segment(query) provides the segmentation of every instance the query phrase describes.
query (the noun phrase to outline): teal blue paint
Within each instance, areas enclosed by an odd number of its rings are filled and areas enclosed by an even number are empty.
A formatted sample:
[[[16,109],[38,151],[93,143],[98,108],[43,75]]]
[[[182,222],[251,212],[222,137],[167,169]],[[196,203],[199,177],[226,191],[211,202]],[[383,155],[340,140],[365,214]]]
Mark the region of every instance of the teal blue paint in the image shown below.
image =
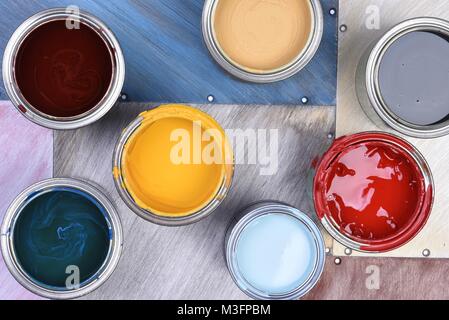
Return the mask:
[[[236,256],[238,269],[242,277],[253,287],[270,295],[285,294],[296,289],[307,281],[314,271],[318,255],[313,234],[304,223],[294,217],[287,214],[278,214],[274,213],[261,216],[251,221],[241,232],[236,248]]]
[[[66,279],[71,274],[66,274],[67,267],[73,265],[78,266],[80,273],[80,285],[87,283],[97,272],[106,260],[110,247],[111,234],[109,225],[105,215],[105,209],[91,196],[79,190],[68,188],[57,188],[45,193],[34,193],[24,205],[13,227],[13,246],[18,262],[27,275],[38,284],[48,288],[62,290],[66,289]]]

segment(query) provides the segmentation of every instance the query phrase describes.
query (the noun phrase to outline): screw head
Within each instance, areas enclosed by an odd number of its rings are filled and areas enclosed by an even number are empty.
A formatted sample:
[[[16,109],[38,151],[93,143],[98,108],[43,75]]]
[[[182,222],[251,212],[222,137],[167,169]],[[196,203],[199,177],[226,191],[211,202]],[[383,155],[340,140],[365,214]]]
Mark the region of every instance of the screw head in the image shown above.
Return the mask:
[[[208,102],[213,102],[215,99],[216,98],[212,95],[208,95],[207,98]]]
[[[334,16],[336,13],[336,9],[334,8],[332,8],[329,10],[329,14],[332,16]]]
[[[336,265],[340,265],[342,261],[341,258],[335,258],[334,262]]]
[[[341,32],[346,32],[348,28],[347,25],[343,24],[342,24],[339,29]]]
[[[429,249],[424,249],[422,253],[423,256],[425,257],[429,257],[431,253]]]
[[[345,254],[349,256],[350,255],[352,254],[352,249],[348,248],[347,247],[344,251]]]
[[[307,104],[309,102],[309,98],[305,96],[301,98],[302,105],[303,104]]]
[[[120,96],[120,100],[124,101],[128,100],[128,95],[125,93],[121,93]]]

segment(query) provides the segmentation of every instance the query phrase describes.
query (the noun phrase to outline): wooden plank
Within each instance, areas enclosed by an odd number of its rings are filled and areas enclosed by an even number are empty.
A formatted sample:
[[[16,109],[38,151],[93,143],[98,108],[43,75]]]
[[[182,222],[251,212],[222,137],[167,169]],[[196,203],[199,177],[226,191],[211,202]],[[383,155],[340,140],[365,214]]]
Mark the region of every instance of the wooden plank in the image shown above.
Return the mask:
[[[377,39],[394,25],[412,17],[433,16],[449,19],[449,3],[443,0],[421,1],[414,1],[412,6],[410,1],[403,0],[383,1],[367,1],[347,1],[341,6],[340,21],[348,26],[348,30],[340,35],[339,73],[338,78],[339,83],[337,117],[337,136],[361,131],[382,130],[397,133],[389,128],[376,126],[368,119],[360,107],[355,90],[355,71],[361,56],[370,44]],[[384,254],[382,256],[423,258],[422,252],[426,249],[430,250],[430,258],[449,258],[449,252],[446,247],[449,242],[449,226],[447,222],[447,213],[449,209],[449,186],[447,182],[449,178],[449,172],[446,167],[449,160],[449,153],[444,148],[449,142],[449,136],[436,139],[414,139],[401,135],[417,147],[428,161],[434,177],[435,187],[435,195],[434,204],[430,218],[424,228],[411,242],[400,248]],[[379,9],[380,17],[380,30],[370,30],[365,27],[366,13],[368,6]],[[344,255],[344,247],[336,243],[333,254]],[[353,253],[357,255],[366,256],[366,254]]]
[[[53,163],[53,136],[52,131],[45,129],[34,124],[25,119],[9,102],[2,101],[0,104],[0,141],[2,148],[0,154],[0,190],[2,190],[2,194],[0,198],[0,221],[2,221],[5,213],[9,205],[18,194],[24,189],[30,185],[40,180],[52,177]],[[0,300],[5,299],[35,299],[38,297],[25,290],[22,286],[18,284],[10,274],[0,253]]]
[[[312,299],[449,299],[449,290],[443,275],[447,274],[448,270],[447,260],[439,259],[423,259],[342,257],[342,262],[339,266],[334,263],[334,258],[328,258],[323,276],[318,285],[307,298]],[[363,113],[359,106],[356,95],[354,85],[356,65],[363,52],[370,42],[379,37],[388,29],[402,20],[416,16],[433,15],[449,19],[449,9],[447,1],[442,0],[414,1],[390,0],[386,1],[378,0],[345,0],[340,3],[340,24],[346,24],[348,28],[346,32],[339,35],[339,50],[337,108],[337,136],[365,130],[379,129],[373,126]],[[373,6],[379,9],[381,30],[367,30],[364,24],[368,7]],[[369,289],[366,285],[366,281],[373,279],[372,269],[377,267],[379,274],[379,289],[373,288]],[[342,246],[335,245],[333,250],[344,256]],[[438,141],[433,140],[428,142],[441,149],[441,145],[446,145]],[[426,239],[435,239],[433,234],[422,234]],[[447,176],[443,174],[439,179],[443,179]],[[445,219],[443,226],[447,224]],[[350,115],[350,120],[346,117]]]
[[[75,5],[92,13],[102,19],[117,36],[124,52],[126,63],[126,77],[124,90],[132,101],[177,102],[206,103],[208,95],[213,94],[217,103],[230,104],[285,104],[300,105],[301,97],[308,96],[311,105],[335,105],[336,96],[337,50],[336,16],[328,15],[329,8],[338,7],[338,0],[322,0],[325,20],[325,30],[321,47],[309,65],[297,75],[285,81],[264,85],[247,83],[231,77],[214,62],[203,42],[201,27],[201,17],[204,0],[135,0],[131,1],[115,0],[11,0],[0,2],[0,10],[3,14],[0,26],[0,56],[3,56],[3,51],[10,36],[20,23],[33,14],[47,8]],[[6,99],[2,81],[0,81],[0,99]]]
[[[369,258],[343,257],[341,265],[336,265],[331,257],[327,260],[325,269],[319,283],[306,298],[311,299],[325,299],[334,300],[338,299],[363,300],[370,300],[409,299],[413,300],[426,299],[449,299],[449,290],[445,276],[449,271],[449,265],[446,260],[403,259],[397,258]],[[367,286],[366,282],[374,281],[378,278],[378,287],[371,285]],[[374,267],[377,271],[377,276],[373,272]]]
[[[224,234],[229,222],[239,209],[255,201],[270,199],[284,201],[312,215],[313,211],[307,187],[310,182],[310,167],[312,160],[319,151],[324,151],[329,145],[328,133],[333,131],[334,107],[255,106],[205,105],[198,106],[218,120],[226,129],[279,129],[279,170],[274,176],[260,176],[260,166],[244,164],[236,166],[235,179],[229,195],[216,212],[204,220],[191,226],[176,228],[161,227],[142,220],[129,210],[119,197],[113,184],[111,162],[114,145],[122,129],[141,111],[149,108],[150,104],[120,104],[102,120],[95,124],[79,130],[55,133],[55,175],[83,178],[98,184],[103,188],[118,208],[123,223],[125,239],[124,253],[117,269],[111,278],[99,289],[86,298],[93,299],[239,299],[247,298],[233,283],[227,271],[223,257]]]

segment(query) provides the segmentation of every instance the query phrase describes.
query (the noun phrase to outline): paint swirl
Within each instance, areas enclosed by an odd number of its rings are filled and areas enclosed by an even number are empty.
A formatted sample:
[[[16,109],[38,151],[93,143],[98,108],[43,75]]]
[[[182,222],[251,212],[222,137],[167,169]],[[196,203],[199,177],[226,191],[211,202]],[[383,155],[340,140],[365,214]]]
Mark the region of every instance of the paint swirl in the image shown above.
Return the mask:
[[[110,245],[109,227],[103,212],[104,209],[97,204],[95,200],[88,195],[75,190],[55,190],[39,195],[28,202],[19,215],[13,231],[14,247],[20,265],[31,278],[40,283],[50,287],[64,288],[69,274],[65,274],[68,266],[78,266],[80,273],[80,283],[85,282],[97,272],[104,262],[108,253]]]

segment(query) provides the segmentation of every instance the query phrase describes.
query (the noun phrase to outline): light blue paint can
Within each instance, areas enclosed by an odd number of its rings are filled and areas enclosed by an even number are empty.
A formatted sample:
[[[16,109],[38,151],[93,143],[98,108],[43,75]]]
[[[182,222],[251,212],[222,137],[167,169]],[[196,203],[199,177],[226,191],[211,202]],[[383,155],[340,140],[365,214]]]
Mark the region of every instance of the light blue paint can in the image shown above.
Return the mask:
[[[325,254],[324,240],[318,228],[310,218],[299,210],[284,204],[276,202],[263,202],[252,205],[241,213],[229,228],[226,236],[225,247],[227,265],[232,277],[241,290],[254,299],[277,299],[281,300],[296,299],[306,294],[316,285],[324,268]]]

